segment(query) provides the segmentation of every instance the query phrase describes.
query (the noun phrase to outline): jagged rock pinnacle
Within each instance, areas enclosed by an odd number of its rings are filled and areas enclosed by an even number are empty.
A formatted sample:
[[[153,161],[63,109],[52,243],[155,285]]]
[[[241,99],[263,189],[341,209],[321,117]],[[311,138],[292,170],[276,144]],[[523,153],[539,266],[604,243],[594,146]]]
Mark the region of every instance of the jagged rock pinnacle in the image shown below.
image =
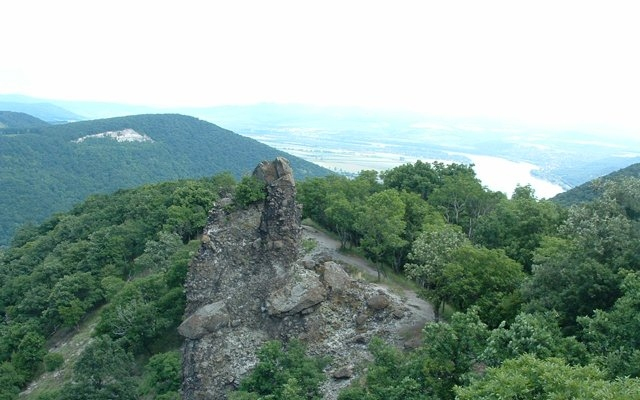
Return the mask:
[[[279,158],[271,162],[260,162],[253,175],[266,183],[267,199],[242,209],[231,208],[232,199],[222,199],[211,210],[200,250],[190,264],[185,285],[187,301],[184,321],[178,330],[186,338],[183,347],[183,377],[182,395],[184,399],[226,399],[229,391],[237,387],[240,381],[257,363],[257,351],[265,341],[275,339],[286,341],[292,338],[302,339],[311,353],[331,356],[333,360],[331,368],[338,371],[361,360],[368,359],[367,340],[374,335],[400,340],[397,325],[411,315],[411,311],[403,305],[398,297],[379,288],[352,278],[335,262],[328,260],[325,253],[301,254],[301,208],[296,202],[296,189],[291,168],[285,159]],[[335,399],[338,388],[347,384],[351,374],[327,372],[327,382],[323,390],[327,399]]]
[[[260,232],[264,243],[267,249],[277,252],[277,257],[287,263],[295,261],[298,255],[301,230],[300,225],[302,210],[296,202],[296,191],[293,173],[288,161],[280,156],[271,162],[263,161],[254,169],[253,176],[266,183],[267,195],[260,225]]]

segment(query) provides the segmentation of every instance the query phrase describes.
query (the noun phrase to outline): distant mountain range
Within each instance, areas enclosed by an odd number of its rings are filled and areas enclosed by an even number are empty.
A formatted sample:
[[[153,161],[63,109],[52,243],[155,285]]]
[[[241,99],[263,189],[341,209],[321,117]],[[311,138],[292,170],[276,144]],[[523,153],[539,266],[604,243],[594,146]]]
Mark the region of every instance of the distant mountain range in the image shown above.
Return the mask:
[[[174,114],[150,114],[58,124],[50,124],[27,114],[2,112],[0,116],[0,219],[0,246],[6,245],[17,228],[26,222],[40,222],[54,213],[67,210],[74,204],[95,193],[106,193],[143,184],[185,178],[209,176],[228,171],[238,178],[251,172],[258,162],[281,156],[289,159],[297,179],[330,174],[329,170],[197,118]]]
[[[380,171],[415,160],[453,162],[466,164],[475,163],[479,171],[484,171],[483,182],[501,182],[503,186],[516,187],[514,181],[523,184],[541,182],[539,193],[542,197],[548,197],[545,183],[554,184],[550,192],[556,193],[559,188],[566,190],[640,161],[640,138],[623,132],[611,132],[588,128],[574,130],[527,126],[512,122],[489,120],[481,118],[460,118],[354,107],[329,107],[294,104],[265,104],[163,108],[118,103],[45,99],[16,95],[0,95],[0,110],[23,111],[27,106],[32,112],[26,112],[48,123],[53,123],[152,113],[175,113],[193,116],[208,121],[265,144],[341,173],[352,175],[362,170],[373,169]],[[493,164],[481,165],[476,156],[481,156],[497,165],[506,165],[505,161],[532,165],[532,170],[513,176],[519,169],[493,168]],[[512,191],[493,185],[492,190]]]
[[[79,115],[51,102],[45,100],[19,95],[0,95],[0,110],[25,113],[44,121],[51,123],[57,123],[84,120],[88,118]]]

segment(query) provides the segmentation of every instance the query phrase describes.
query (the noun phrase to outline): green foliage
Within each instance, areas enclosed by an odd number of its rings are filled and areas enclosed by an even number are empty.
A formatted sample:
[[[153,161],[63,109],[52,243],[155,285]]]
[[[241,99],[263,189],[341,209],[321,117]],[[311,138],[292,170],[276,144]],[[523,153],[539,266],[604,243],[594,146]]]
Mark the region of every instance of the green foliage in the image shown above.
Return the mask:
[[[512,318],[516,314],[519,305],[516,292],[522,283],[525,276],[520,265],[506,256],[502,250],[492,250],[465,245],[454,250],[451,262],[446,265],[443,272],[444,278],[441,290],[445,294],[445,300],[457,309],[463,311],[472,306],[477,306],[482,320],[495,327],[503,320]]]
[[[588,346],[594,356],[594,361],[607,370],[609,376],[616,377],[631,376],[640,377],[640,321],[638,317],[640,313],[640,272],[627,272],[621,287],[623,294],[616,302],[610,311],[596,310],[592,318],[587,317],[579,318],[579,322],[583,329],[583,335]]]
[[[439,322],[428,324],[424,327],[424,345],[421,351],[423,355],[423,367],[425,378],[425,384],[435,399],[453,399],[453,387],[465,381],[466,377],[478,363],[489,333],[486,325],[480,320],[477,308],[471,308],[465,313],[454,313],[450,323]]]
[[[436,319],[440,319],[440,314],[448,295],[445,289],[445,277],[444,272],[445,268],[453,259],[454,250],[465,244],[467,240],[459,227],[443,223],[438,225],[432,225],[426,228],[424,232],[418,236],[412,245],[412,249],[408,259],[412,261],[404,266],[407,275],[425,289],[426,297],[435,304]]]
[[[87,311],[102,300],[103,296],[94,277],[89,272],[76,272],[76,273],[62,277],[53,287],[49,296],[49,306],[44,315],[47,319],[47,323],[55,326],[72,327],[76,326]]]
[[[185,303],[184,294],[182,288],[169,288],[162,274],[153,274],[127,283],[124,287],[103,310],[101,319],[96,328],[97,334],[104,334],[117,341],[121,346],[134,352],[148,351],[150,346],[169,331],[177,327],[181,321]]]
[[[518,357],[525,354],[529,354],[541,359],[545,359],[553,357],[562,358],[571,363],[582,363],[586,361],[586,348],[573,337],[564,337],[557,322],[557,318],[552,313],[540,314],[531,314],[519,313],[507,329],[504,322],[491,332],[481,358],[488,366],[497,366],[506,360]]]
[[[188,263],[199,246],[199,241],[183,242],[183,238],[171,229],[169,207],[186,205],[185,221],[201,221],[191,229],[201,231],[205,221],[202,216],[216,196],[216,190],[229,190],[228,181],[224,176],[191,181],[173,182],[120,191],[112,195],[91,197],[68,213],[56,215],[45,223],[25,229],[14,245],[3,251],[0,260],[0,313],[3,317],[0,323],[0,360],[13,368],[20,377],[16,384],[22,386],[45,369],[54,368],[56,361],[50,353],[46,353],[44,338],[59,330],[64,334],[75,328],[87,315],[100,307],[97,334],[105,334],[120,347],[144,359],[159,351],[163,352],[181,344],[175,329],[181,320],[185,302],[183,286]],[[47,396],[58,399],[52,391]]]
[[[0,134],[5,134],[28,133],[37,132],[39,128],[49,125],[48,123],[38,118],[22,112],[0,111]]]
[[[636,163],[597,179],[589,181],[555,196],[552,201],[563,206],[568,207],[597,200],[602,194],[606,186],[612,183],[616,184],[619,182],[623,182],[627,179],[637,179],[640,175],[640,163]],[[627,186],[622,183],[622,187]]]
[[[18,399],[18,394],[20,393],[20,389],[23,384],[25,379],[16,369],[12,363],[4,362],[0,364],[0,400],[11,400]]]
[[[327,362],[324,358],[309,357],[305,355],[305,349],[301,342],[292,339],[285,348],[280,341],[270,341],[265,343],[258,352],[258,363],[250,374],[244,378],[239,387],[238,391],[231,393],[229,398],[233,400],[246,399],[288,399],[292,400],[313,399],[322,399],[318,388],[324,379],[323,369]]]
[[[17,346],[17,351],[12,356],[11,361],[18,372],[28,379],[34,376],[37,371],[41,366],[43,358],[46,354],[45,345],[45,338],[40,334],[36,332],[27,332]]]
[[[502,199],[492,212],[481,217],[478,222],[473,238],[474,242],[481,244],[489,248],[503,248],[508,256],[522,264],[526,271],[530,272],[533,262],[533,253],[539,247],[543,237],[555,233],[561,221],[561,213],[557,206],[548,201],[538,201],[533,190],[530,186],[516,187],[511,200]]]
[[[238,184],[235,191],[234,201],[237,207],[241,208],[266,199],[266,184],[253,176],[244,176]]]
[[[345,194],[341,192],[337,192],[329,195],[327,199],[327,206],[324,211],[328,223],[338,235],[340,239],[342,249],[346,248],[346,244],[352,239],[352,233],[356,218],[356,206],[346,198]]]
[[[540,360],[531,355],[524,355],[517,358],[505,361],[500,367],[489,368],[484,376],[476,380],[466,387],[455,387],[456,398],[460,400],[495,399],[531,400],[544,399],[570,399],[589,400],[612,399],[619,400],[640,398],[640,380],[634,379],[623,379],[615,381],[607,381],[602,372],[593,366],[572,366],[568,365],[560,359],[554,358]]]
[[[406,224],[404,217],[405,212],[404,205],[400,196],[396,191],[388,189],[381,192],[375,193],[368,197],[362,207],[357,217],[356,223],[356,227],[362,236],[361,247],[366,253],[376,264],[385,261],[394,260],[394,252],[401,250],[406,243],[402,237]]]
[[[64,363],[64,358],[61,353],[53,352],[49,352],[44,356],[43,360],[45,371],[50,372],[54,371],[61,367]]]
[[[377,338],[371,341],[369,348],[374,358],[373,363],[367,366],[366,375],[341,392],[339,396],[339,400],[364,399],[370,400],[405,399],[453,399],[453,387],[462,381],[474,365],[481,352],[488,333],[486,325],[481,322],[473,309],[467,314],[455,313],[450,323],[431,323],[424,327],[424,345],[419,349],[408,352],[401,351]]]
[[[555,237],[543,239],[541,247],[535,251],[532,275],[527,281],[523,289],[523,295],[526,302],[526,309],[532,312],[553,310],[558,313],[560,324],[568,334],[575,333],[577,328],[576,317],[581,316],[591,315],[595,309],[608,309],[618,295],[619,278],[610,268],[587,256],[584,250],[569,240]]]
[[[134,373],[134,361],[132,355],[106,336],[99,336],[85,349],[74,365],[72,382],[66,384],[62,394],[62,399],[66,400],[103,399],[136,399]]]
[[[178,351],[170,351],[172,352],[160,353],[155,355],[150,358],[146,365],[140,389],[141,394],[150,398],[163,398],[168,399],[172,396],[177,396],[182,381],[181,364],[180,355]]]
[[[425,200],[429,198],[433,191],[443,185],[444,178],[448,176],[460,176],[468,174],[475,175],[470,167],[458,164],[446,164],[438,162],[430,163],[426,163],[419,160],[414,164],[406,164],[396,167],[384,172],[382,175],[385,187],[400,190],[404,190],[418,194]]]
[[[423,399],[426,388],[419,383],[423,381],[421,374],[421,365],[419,357],[411,353],[405,353],[385,343],[379,338],[374,338],[368,347],[374,358],[373,363],[368,366],[365,377],[355,382],[348,388],[340,392],[338,399],[343,400],[361,399],[372,400],[402,400]]]

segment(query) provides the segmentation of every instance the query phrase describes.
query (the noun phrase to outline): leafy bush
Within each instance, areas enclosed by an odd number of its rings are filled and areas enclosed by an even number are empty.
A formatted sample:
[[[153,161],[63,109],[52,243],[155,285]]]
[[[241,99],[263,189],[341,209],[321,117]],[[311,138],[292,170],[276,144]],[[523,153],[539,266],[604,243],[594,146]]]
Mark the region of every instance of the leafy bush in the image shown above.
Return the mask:
[[[46,371],[51,372],[56,370],[64,364],[64,358],[60,353],[50,352],[44,356],[43,360]]]
[[[239,207],[245,207],[249,205],[265,199],[266,197],[266,190],[265,183],[252,176],[244,176],[238,184],[235,191],[235,204]]]
[[[140,389],[141,394],[153,394],[156,399],[162,398],[165,399],[179,398],[178,392],[180,388],[182,378],[181,371],[181,361],[179,351],[171,351],[169,352],[157,354],[151,357],[146,365],[142,383]]]
[[[305,355],[305,348],[299,340],[291,340],[285,349],[280,341],[270,341],[265,343],[258,352],[259,362],[254,369],[241,383],[239,390],[229,395],[231,400],[266,399],[322,399],[318,388],[324,379],[323,369],[329,360],[323,358],[309,357]]]

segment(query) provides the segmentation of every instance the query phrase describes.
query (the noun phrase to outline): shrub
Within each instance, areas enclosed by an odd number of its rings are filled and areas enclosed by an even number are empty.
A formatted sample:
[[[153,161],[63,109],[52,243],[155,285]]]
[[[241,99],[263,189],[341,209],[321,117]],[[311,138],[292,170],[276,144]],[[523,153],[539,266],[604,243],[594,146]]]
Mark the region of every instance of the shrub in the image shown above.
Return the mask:
[[[251,373],[241,382],[239,390],[231,394],[230,399],[235,400],[242,400],[263,398],[268,399],[322,399],[319,390],[319,386],[325,378],[323,369],[329,360],[322,358],[305,356],[305,349],[301,342],[292,339],[285,349],[280,341],[270,341],[265,343],[258,352],[259,362]]]
[[[50,352],[44,356],[43,360],[45,369],[48,373],[56,370],[64,364],[64,358],[60,353]]]
[[[238,184],[235,193],[235,204],[239,207],[245,207],[249,205],[265,199],[266,197],[266,188],[265,183],[252,176],[244,176]]]

